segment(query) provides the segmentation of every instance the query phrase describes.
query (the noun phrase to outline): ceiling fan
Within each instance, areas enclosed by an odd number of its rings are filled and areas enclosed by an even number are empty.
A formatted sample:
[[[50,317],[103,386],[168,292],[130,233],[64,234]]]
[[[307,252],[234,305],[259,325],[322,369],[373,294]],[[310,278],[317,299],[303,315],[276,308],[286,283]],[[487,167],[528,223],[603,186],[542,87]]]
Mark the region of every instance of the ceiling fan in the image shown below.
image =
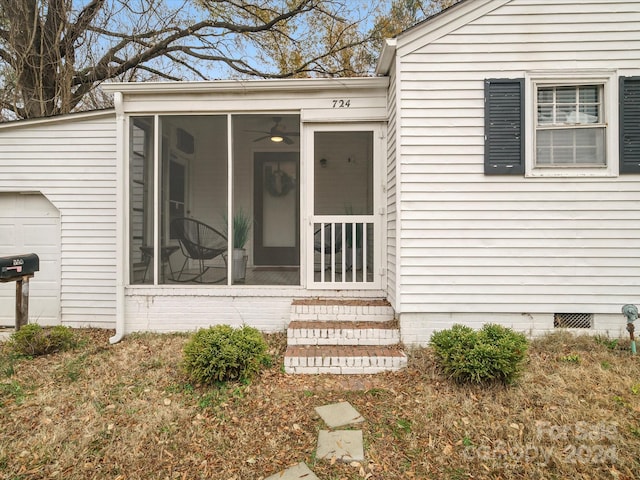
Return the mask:
[[[255,142],[261,141],[267,138],[276,143],[283,142],[289,145],[293,144],[295,142],[289,137],[295,136],[299,136],[299,132],[287,132],[285,127],[280,124],[282,117],[273,117],[274,124],[269,131],[253,130],[246,130],[249,132],[253,132],[265,134],[258,138],[254,139],[254,143]]]

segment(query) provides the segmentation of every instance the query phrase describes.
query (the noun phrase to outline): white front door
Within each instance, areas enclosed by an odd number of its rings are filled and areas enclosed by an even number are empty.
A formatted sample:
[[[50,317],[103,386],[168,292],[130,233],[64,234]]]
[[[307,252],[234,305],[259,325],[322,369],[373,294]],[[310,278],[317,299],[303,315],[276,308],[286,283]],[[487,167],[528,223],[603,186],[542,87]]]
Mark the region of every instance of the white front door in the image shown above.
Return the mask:
[[[381,200],[382,196],[381,169],[384,147],[383,128],[381,124],[325,124],[308,126],[305,130],[305,140],[307,183],[306,260],[307,288],[377,289],[381,287],[381,262],[383,243],[381,232],[382,218]]]

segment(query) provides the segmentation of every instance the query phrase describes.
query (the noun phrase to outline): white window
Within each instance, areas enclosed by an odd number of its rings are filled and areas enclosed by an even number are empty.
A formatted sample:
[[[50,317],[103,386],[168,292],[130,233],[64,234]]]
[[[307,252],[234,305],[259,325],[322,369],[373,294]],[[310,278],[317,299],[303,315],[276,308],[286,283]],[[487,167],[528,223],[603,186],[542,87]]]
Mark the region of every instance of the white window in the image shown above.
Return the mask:
[[[602,85],[592,85],[564,86],[538,86],[537,93],[536,157],[536,165],[553,166],[605,166],[605,128],[602,111]]]
[[[537,78],[531,78],[529,100],[530,111],[528,132],[531,136],[528,150],[527,175],[534,176],[608,176],[617,174],[616,143],[613,130],[608,121],[612,116],[612,99],[614,84],[611,73],[600,77],[589,77],[566,80],[553,75]]]

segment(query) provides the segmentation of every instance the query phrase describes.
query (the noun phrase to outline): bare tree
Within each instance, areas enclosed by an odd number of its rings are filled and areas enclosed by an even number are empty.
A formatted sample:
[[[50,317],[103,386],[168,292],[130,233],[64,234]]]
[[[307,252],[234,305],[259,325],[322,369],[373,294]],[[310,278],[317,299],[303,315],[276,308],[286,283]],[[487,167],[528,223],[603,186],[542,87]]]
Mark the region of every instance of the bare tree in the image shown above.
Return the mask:
[[[460,0],[385,0],[374,2],[351,0],[349,10],[344,10],[339,17],[332,15],[317,16],[309,19],[303,25],[293,24],[287,26],[288,30],[304,29],[304,35],[294,40],[270,31],[264,32],[260,36],[253,39],[261,42],[260,51],[264,60],[273,62],[282,73],[295,71],[304,64],[308,57],[316,58],[314,66],[316,74],[347,76],[357,76],[370,75],[374,71],[384,39],[395,36],[404,30],[454,4]],[[305,75],[303,68],[298,75]],[[374,21],[367,21],[367,17],[372,17]]]
[[[373,36],[376,40],[376,44],[381,46],[382,42],[385,38],[390,38],[395,36],[404,30],[437,13],[459,2],[461,0],[392,0],[390,7],[388,12],[383,12],[376,20]]]
[[[309,59],[313,59],[314,75],[345,77],[367,75],[373,72],[373,64],[365,53],[371,51],[373,38],[371,30],[367,29],[368,17],[372,15],[378,16],[388,1],[381,2],[375,6],[365,0],[351,0],[345,7],[331,15],[322,15],[312,16],[303,22],[293,22],[287,26],[287,36],[268,31],[253,39],[260,42],[259,48],[255,45],[262,61],[274,64],[280,73],[295,72],[296,76],[306,76],[305,65]]]
[[[357,35],[350,36],[347,41],[329,42],[321,48],[305,51],[305,22],[341,25],[345,22],[341,16],[349,0],[183,0],[169,2],[164,0],[0,0],[0,118],[34,118],[55,115],[95,106],[102,102],[96,90],[100,83],[111,80],[180,79],[208,79],[215,75],[214,65],[227,67],[225,72],[243,76],[278,77],[340,74],[341,63],[325,61],[367,40]],[[274,59],[260,50],[267,43],[295,50],[296,62],[268,64]]]

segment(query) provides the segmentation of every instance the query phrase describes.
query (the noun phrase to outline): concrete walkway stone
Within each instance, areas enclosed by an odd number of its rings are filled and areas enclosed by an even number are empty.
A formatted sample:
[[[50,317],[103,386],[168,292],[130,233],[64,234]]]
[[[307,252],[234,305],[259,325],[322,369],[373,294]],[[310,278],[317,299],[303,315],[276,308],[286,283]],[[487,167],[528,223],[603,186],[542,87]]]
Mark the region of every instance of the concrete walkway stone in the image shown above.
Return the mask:
[[[319,459],[331,460],[334,456],[337,460],[346,462],[357,461],[364,461],[363,434],[361,430],[341,430],[332,432],[325,430],[320,430],[318,440],[316,455]]]
[[[283,471],[270,476],[264,480],[319,480],[317,476],[311,471],[305,463],[302,462]]]
[[[340,427],[364,422],[364,418],[360,415],[358,411],[353,408],[349,402],[342,402],[338,403],[317,407],[315,409],[327,426],[332,429]]]

